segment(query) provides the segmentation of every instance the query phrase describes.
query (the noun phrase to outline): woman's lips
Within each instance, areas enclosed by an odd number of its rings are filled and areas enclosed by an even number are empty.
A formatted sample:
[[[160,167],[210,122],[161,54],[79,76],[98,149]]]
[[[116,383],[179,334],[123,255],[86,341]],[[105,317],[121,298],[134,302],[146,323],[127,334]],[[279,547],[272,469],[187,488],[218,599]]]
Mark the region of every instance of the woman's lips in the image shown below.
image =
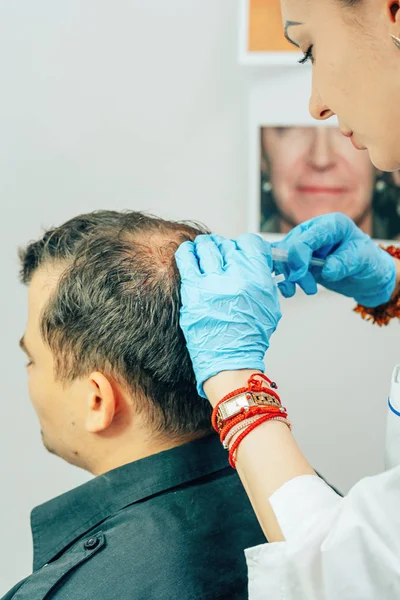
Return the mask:
[[[360,145],[355,142],[354,137],[354,133],[350,131],[346,131],[340,130],[343,136],[349,138],[354,148],[358,150],[366,150],[366,147]]]
[[[365,150],[366,148],[357,144],[354,139],[354,137],[353,135],[350,139],[351,142],[355,149],[360,150]]]
[[[348,188],[340,187],[341,188],[330,186],[324,186],[306,185],[298,186],[297,189],[300,193],[315,194],[328,194],[337,195],[342,194],[348,192]]]

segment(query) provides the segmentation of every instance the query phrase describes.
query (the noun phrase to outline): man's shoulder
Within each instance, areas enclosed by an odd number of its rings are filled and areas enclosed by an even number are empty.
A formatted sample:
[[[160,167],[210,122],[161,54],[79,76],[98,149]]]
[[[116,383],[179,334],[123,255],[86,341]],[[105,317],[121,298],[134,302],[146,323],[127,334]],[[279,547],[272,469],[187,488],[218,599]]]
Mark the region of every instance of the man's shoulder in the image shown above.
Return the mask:
[[[130,600],[170,600],[218,599],[241,600],[247,597],[247,571],[244,554],[245,549],[265,541],[246,495],[235,472],[228,468],[203,475],[186,483],[166,489],[138,501],[132,501],[126,493],[126,504],[121,501],[121,489],[113,508],[112,493],[108,498],[110,505],[104,518],[72,540],[45,565],[37,559],[37,569],[16,592],[16,598],[34,598],[38,600],[69,600],[73,598],[112,600],[123,598]]]
[[[221,529],[221,535],[225,537],[225,528],[220,525],[227,521],[228,515],[234,515],[233,522],[238,524],[238,529],[230,523],[234,546],[236,537],[242,538],[237,532],[247,526],[251,537],[261,536],[261,530],[250,503],[237,474],[230,469],[216,475],[204,477],[187,485],[175,488],[140,502],[129,505],[120,510],[102,523],[101,527],[109,541],[113,543],[115,550],[136,559],[141,562],[148,552],[153,556],[159,547],[171,549],[178,547],[182,553],[189,548],[192,541],[197,547],[204,541],[209,540],[210,531]]]
[[[78,596],[84,588],[87,600],[97,599],[112,600],[117,598],[150,599],[154,598],[191,600],[201,598],[246,598],[247,573],[243,549],[265,541],[247,498],[236,475],[228,472],[221,477],[208,478],[190,485],[171,490],[164,494],[125,507],[98,526],[104,539],[103,548],[92,558],[70,573],[54,597],[60,600]],[[91,535],[96,536],[100,531],[94,531]]]

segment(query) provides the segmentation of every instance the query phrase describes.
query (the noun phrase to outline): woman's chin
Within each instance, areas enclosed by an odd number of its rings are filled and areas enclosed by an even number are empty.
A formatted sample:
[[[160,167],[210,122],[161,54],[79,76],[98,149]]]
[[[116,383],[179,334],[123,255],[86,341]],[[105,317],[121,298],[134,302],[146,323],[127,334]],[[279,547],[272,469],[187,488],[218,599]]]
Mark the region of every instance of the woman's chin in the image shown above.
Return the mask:
[[[371,148],[367,148],[371,161],[376,168],[381,171],[386,172],[394,172],[400,170],[400,155],[391,155],[387,152],[379,152]]]

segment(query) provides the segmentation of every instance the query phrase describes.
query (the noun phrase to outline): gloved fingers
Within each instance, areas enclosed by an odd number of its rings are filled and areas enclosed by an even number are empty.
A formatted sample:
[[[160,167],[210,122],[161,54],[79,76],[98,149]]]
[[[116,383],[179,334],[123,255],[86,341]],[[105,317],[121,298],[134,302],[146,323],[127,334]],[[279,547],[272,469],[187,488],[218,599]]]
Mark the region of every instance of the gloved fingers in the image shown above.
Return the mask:
[[[263,264],[265,262],[269,269],[272,270],[272,264],[271,245],[265,241],[258,235],[250,233],[239,236],[236,242],[238,249],[244,253],[247,257],[261,260]]]
[[[222,240],[217,243],[218,248],[222,257],[223,265],[223,269],[226,269],[230,265],[236,262],[238,257],[238,249],[235,241],[231,239],[226,238],[222,238]]]
[[[337,282],[347,277],[350,277],[360,273],[364,266],[363,255],[363,242],[357,239],[357,242],[351,241],[344,244],[337,250],[327,257],[325,265],[321,273],[321,277],[327,281],[332,282]]]
[[[278,287],[282,295],[286,298],[290,298],[294,296],[296,292],[296,284],[293,283],[287,280],[285,280],[285,281],[278,284]]]
[[[311,220],[301,225],[298,233],[294,229],[291,238],[288,234],[284,247],[288,248],[288,262],[290,270],[289,280],[296,282],[304,277],[310,267],[310,262],[314,253],[319,257],[325,258],[333,248],[338,247],[345,241],[349,234],[350,228],[355,227],[353,222],[347,217],[339,213],[328,215],[324,215]]]
[[[194,279],[200,275],[200,270],[198,261],[197,256],[195,250],[195,246],[194,242],[186,241],[180,245],[175,254],[175,258],[177,265],[179,271],[182,279]]]
[[[297,241],[288,248],[288,280],[292,282],[297,282],[306,276],[309,269],[312,256],[312,250],[308,244]]]
[[[321,278],[329,282],[337,282],[342,280],[347,277],[354,275],[359,269],[360,265],[357,266],[353,261],[349,261],[349,257],[343,252],[339,253],[336,253],[328,257],[321,273]]]
[[[274,270],[276,274],[284,273],[286,280],[278,285],[283,297],[289,298],[295,295],[296,291],[296,282],[307,295],[314,295],[317,291],[317,283],[312,273],[306,269],[300,271],[300,276],[291,270],[290,262],[286,262],[274,261]],[[301,261],[309,266],[312,254],[311,248],[300,246],[300,256],[295,255],[295,260]],[[301,233],[299,228],[297,232],[293,229],[282,242],[274,243],[275,247],[287,249],[291,238],[296,239]],[[295,250],[294,252],[298,252],[297,246],[294,246]]]
[[[283,240],[273,243],[272,248],[282,249],[288,252],[288,262],[274,261],[274,268],[276,273],[281,273],[285,274],[286,280],[294,283],[305,276],[309,268],[312,252],[307,245],[302,245],[301,240],[308,222],[297,226],[289,232]]]
[[[296,289],[296,285],[288,280],[289,270],[286,263],[278,261],[273,263],[273,270],[276,275],[281,274],[285,275],[285,280],[277,285],[281,293],[285,298],[289,298],[295,295]]]
[[[210,235],[198,235],[195,240],[195,248],[201,273],[205,274],[214,273],[222,273],[223,269],[223,259],[218,246],[214,240]]]
[[[319,258],[325,258],[334,247],[339,246],[344,239],[339,236],[335,237],[330,229],[317,227],[309,229],[296,238],[288,248],[288,264],[290,269],[290,273],[289,277],[290,281],[296,282],[304,277],[310,268],[311,260],[314,254]]]
[[[304,292],[308,295],[312,295],[316,294],[318,290],[316,281],[312,273],[307,271],[306,275],[297,282],[298,284]]]
[[[226,238],[223,237],[223,236],[213,233],[212,235],[211,233],[209,237],[219,246]]]

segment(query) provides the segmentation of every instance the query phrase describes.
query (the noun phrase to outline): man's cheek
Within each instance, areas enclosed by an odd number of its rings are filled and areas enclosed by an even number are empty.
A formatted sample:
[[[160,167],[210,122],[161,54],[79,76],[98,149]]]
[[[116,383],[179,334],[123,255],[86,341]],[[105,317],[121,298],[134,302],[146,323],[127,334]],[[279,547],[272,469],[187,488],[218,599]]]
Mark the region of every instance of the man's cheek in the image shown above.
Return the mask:
[[[35,379],[33,375],[31,375],[29,382],[28,388],[30,400],[33,407],[36,413],[39,417],[43,411],[43,402],[40,397],[37,391],[37,387],[35,386],[34,379]]]

